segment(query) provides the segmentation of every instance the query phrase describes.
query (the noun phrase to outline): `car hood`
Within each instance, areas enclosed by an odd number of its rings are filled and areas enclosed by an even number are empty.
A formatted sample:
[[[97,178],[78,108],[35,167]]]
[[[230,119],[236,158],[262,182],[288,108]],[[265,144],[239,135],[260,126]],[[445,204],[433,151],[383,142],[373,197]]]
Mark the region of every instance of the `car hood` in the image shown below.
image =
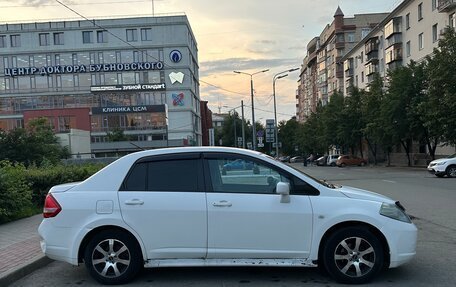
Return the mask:
[[[430,164],[435,164],[448,161],[451,160],[456,160],[453,158],[440,158],[442,159],[437,159],[430,162]]]
[[[356,199],[373,201],[380,202],[394,203],[394,200],[390,199],[390,198],[377,193],[372,192],[365,190],[352,187],[344,186],[337,189],[346,196],[350,198]]]

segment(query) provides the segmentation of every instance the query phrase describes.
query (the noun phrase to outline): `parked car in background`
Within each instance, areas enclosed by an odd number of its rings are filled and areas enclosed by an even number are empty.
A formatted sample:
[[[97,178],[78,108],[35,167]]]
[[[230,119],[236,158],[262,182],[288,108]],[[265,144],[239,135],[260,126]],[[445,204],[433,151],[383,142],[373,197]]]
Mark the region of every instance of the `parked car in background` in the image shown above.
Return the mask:
[[[305,159],[301,156],[297,156],[290,158],[290,161],[288,162],[293,163],[303,162],[304,160]]]
[[[320,157],[316,160],[315,161],[316,165],[319,166],[325,166],[327,164],[327,160],[328,156],[322,156]]]
[[[324,267],[338,282],[359,284],[369,282],[384,268],[394,268],[411,260],[416,253],[417,229],[400,203],[382,195],[353,188],[338,186],[315,179],[262,153],[247,150],[222,147],[186,147],[149,150],[130,154],[117,160],[83,182],[65,184],[52,187],[45,200],[42,223],[39,227],[42,251],[50,258],[75,265],[84,264],[93,278],[104,284],[122,284],[133,280],[142,268],[201,266],[261,266]],[[259,173],[248,170],[227,171],[224,175],[222,168],[226,161],[253,162]]]
[[[290,156],[281,156],[280,158],[279,156],[279,161],[284,162],[289,162],[290,158]]]
[[[359,166],[363,166],[367,164],[367,161],[362,158],[351,155],[342,155],[337,159],[336,164],[338,167],[351,166],[355,165]]]
[[[437,176],[438,177],[442,177],[446,175],[451,178],[456,178],[456,154],[454,154],[446,158],[444,158],[438,159],[430,162],[427,168],[429,172]]]
[[[327,161],[327,165],[330,166],[334,166],[332,167],[336,166],[337,159],[341,156],[339,154],[335,154],[333,155],[328,155]]]
[[[254,166],[252,162],[246,161],[241,159],[237,159],[237,160],[232,161],[223,165],[223,168],[228,171],[231,170],[249,170],[253,169]]]

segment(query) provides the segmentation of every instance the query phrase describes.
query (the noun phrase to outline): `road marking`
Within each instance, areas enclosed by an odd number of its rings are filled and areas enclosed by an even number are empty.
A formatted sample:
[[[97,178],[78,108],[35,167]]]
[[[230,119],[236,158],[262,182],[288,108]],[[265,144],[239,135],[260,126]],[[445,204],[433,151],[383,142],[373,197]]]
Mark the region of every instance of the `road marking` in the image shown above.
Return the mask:
[[[386,180],[382,180],[382,181],[390,183],[398,183],[396,181]]]

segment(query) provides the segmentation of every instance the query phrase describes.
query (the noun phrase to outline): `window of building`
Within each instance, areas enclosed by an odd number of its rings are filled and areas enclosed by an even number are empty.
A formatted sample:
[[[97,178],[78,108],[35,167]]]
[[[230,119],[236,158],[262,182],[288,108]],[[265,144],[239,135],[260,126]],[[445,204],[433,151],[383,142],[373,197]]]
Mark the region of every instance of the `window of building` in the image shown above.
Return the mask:
[[[137,51],[133,51],[133,62],[137,63],[140,62],[139,56],[139,52]]]
[[[92,52],[89,54],[90,60],[90,64],[95,64],[96,60],[95,58],[95,54],[96,53]]]
[[[126,37],[128,42],[136,42],[138,40],[137,29],[126,29]]]
[[[432,35],[433,43],[435,43],[438,39],[438,24],[436,24],[432,26]]]
[[[141,40],[144,41],[151,41],[152,39],[152,29],[150,28],[142,28],[141,31]]]
[[[31,76],[30,79],[30,88],[32,89],[36,89],[36,80],[35,76]]]
[[[75,74],[77,75],[72,76],[74,77],[73,81],[74,83],[74,87],[79,87],[79,75]]]
[[[424,49],[424,37],[423,33],[420,33],[418,37],[419,49],[420,50]]]
[[[409,57],[411,56],[411,43],[409,40],[406,44],[406,56]]]
[[[84,44],[93,43],[93,31],[84,31],[82,32],[83,42]]]
[[[456,29],[456,13],[452,13],[449,17],[449,26],[453,28],[454,29]]]
[[[48,66],[52,66],[51,59],[51,55],[46,55],[46,65]]]
[[[347,41],[351,43],[355,42],[355,33],[350,32],[352,33],[347,33]]]
[[[40,33],[39,36],[39,45],[42,46],[49,46],[50,44],[50,37],[49,33]]]
[[[406,24],[406,29],[410,29],[410,13],[406,14],[406,22],[405,20]]]
[[[362,39],[366,37],[371,31],[371,29],[369,28],[362,28],[361,33],[361,37]]]
[[[117,73],[117,82],[118,84],[122,84],[123,82],[122,77],[122,73]]]
[[[12,67],[15,68],[17,67],[17,57],[16,56],[12,56]]]
[[[99,31],[97,31],[97,43],[107,43],[108,41],[107,31],[103,30]]]
[[[35,66],[34,60],[34,56],[32,55],[30,55],[29,58],[29,66],[31,67]]]
[[[364,72],[361,72],[361,83],[364,83]]]
[[[357,74],[355,77],[355,86],[358,87],[359,85],[359,78]]]
[[[61,55],[57,54],[55,56],[55,65],[60,65],[61,61],[60,63],[60,56]]]
[[[418,6],[418,21],[421,21],[423,18],[423,8],[422,10],[423,6],[423,3],[420,3]]]
[[[120,51],[116,51],[115,53],[116,57],[116,63],[121,63],[121,52]]]
[[[432,11],[434,11],[437,7],[437,0],[432,0]]]
[[[53,35],[54,41],[54,45],[64,45],[64,33],[62,32],[57,32],[59,33],[54,33]]]
[[[74,65],[78,65],[78,57],[76,53],[73,53],[72,56],[72,64]]]
[[[361,57],[360,60],[362,64],[364,60],[364,54],[365,53],[361,52]]]
[[[4,35],[0,35],[0,48],[4,48],[7,47],[6,40],[6,36]]]
[[[62,82],[61,75],[57,75],[56,78],[56,88],[61,88],[62,86]]]
[[[21,45],[21,40],[20,35],[10,35],[11,48],[12,47],[20,47]]]
[[[70,130],[71,128],[75,128],[76,126],[76,118],[73,116],[59,116],[58,119],[58,125],[59,123],[58,131],[61,132],[66,132]]]
[[[98,62],[99,64],[103,64],[104,62],[104,57],[103,52],[99,52],[98,55]]]

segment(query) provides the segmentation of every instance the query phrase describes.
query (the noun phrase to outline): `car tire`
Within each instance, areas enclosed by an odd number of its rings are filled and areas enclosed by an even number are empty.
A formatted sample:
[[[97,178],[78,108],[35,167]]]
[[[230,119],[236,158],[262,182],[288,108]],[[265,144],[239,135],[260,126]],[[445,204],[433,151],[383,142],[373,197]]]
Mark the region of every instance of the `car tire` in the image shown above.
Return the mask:
[[[336,165],[336,163],[332,162],[330,165],[333,167],[337,166]]]
[[[100,283],[109,285],[116,284],[123,284],[132,280],[143,267],[143,261],[141,251],[135,238],[124,232],[117,230],[104,230],[95,235],[89,242],[85,249],[84,256],[84,262],[91,276]]]
[[[352,284],[361,284],[366,283],[373,279],[383,267],[384,262],[383,247],[379,239],[366,228],[362,227],[349,227],[338,230],[329,237],[324,247],[323,254],[323,264],[330,275],[337,281],[341,283]]]
[[[340,166],[341,167],[345,167],[347,165],[345,163],[341,163]]]
[[[437,177],[442,178],[444,177],[444,174],[435,174]]]
[[[450,165],[452,166],[448,166],[446,170],[446,173],[449,178],[456,178],[456,165]]]

